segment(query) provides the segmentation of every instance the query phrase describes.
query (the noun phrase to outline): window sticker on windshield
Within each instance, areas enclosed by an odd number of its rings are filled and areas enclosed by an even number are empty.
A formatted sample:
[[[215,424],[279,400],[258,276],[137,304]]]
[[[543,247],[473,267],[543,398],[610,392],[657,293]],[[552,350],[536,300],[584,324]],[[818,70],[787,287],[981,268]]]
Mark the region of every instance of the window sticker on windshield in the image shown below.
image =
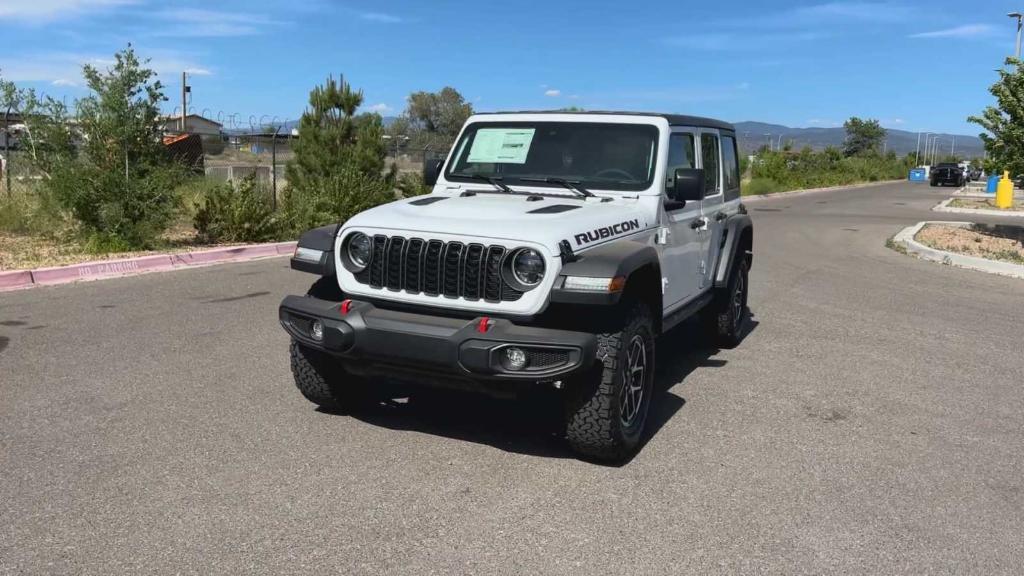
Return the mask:
[[[473,163],[492,163],[525,164],[526,160],[535,132],[535,128],[521,128],[517,129],[503,128],[482,128],[477,130],[467,161]]]

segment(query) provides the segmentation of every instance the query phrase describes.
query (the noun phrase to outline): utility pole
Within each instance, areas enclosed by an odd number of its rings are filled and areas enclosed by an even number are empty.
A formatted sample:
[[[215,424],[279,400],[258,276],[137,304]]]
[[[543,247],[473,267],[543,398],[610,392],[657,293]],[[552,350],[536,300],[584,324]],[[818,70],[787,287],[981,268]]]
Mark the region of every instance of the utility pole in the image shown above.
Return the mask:
[[[181,104],[180,132],[185,134],[186,128],[186,120],[187,98],[188,90],[186,72],[183,70],[182,75]]]
[[[8,199],[12,197],[11,180],[11,169],[12,165],[10,151],[10,119],[11,105],[9,105],[4,115],[4,150],[3,163],[0,163],[0,169],[3,173],[5,178]]]
[[[272,164],[271,169],[272,191],[272,209],[275,213],[277,210],[277,198],[276,159],[276,154],[278,134],[282,126],[278,125],[275,129],[272,139]]]
[[[1024,28],[1024,14],[1018,12],[1008,13],[1008,17],[1016,19],[1017,21],[1016,45],[1015,56],[1018,61],[1021,57],[1022,26]]]
[[[920,167],[920,153],[921,135],[923,135],[919,131],[917,139],[917,145],[915,151],[915,163]]]

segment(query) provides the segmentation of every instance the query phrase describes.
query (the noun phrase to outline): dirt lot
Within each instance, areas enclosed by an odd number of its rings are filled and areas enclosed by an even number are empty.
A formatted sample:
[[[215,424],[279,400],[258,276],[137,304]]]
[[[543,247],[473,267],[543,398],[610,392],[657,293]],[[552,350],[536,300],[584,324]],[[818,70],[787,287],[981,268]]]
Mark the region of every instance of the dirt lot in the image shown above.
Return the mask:
[[[947,225],[930,224],[922,229],[916,236],[916,240],[932,248],[973,256],[1016,263],[1024,265],[1024,227],[1012,226],[975,224],[970,228],[965,228]]]
[[[954,208],[983,209],[992,210],[998,210],[993,199],[955,198],[948,206]],[[1013,204],[1010,210],[1015,211],[1024,211],[1024,200],[1016,199]]]

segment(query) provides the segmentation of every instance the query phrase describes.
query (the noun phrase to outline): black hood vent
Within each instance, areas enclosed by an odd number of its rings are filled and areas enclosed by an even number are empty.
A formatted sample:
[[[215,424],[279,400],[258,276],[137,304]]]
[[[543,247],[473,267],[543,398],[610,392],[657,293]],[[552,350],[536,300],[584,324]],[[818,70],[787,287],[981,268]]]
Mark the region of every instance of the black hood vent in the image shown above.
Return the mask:
[[[530,214],[554,214],[561,213],[580,208],[580,206],[574,205],[569,205],[555,204],[529,211]]]
[[[422,206],[431,204],[447,199],[447,197],[441,196],[436,196],[432,197],[428,197],[419,199],[409,202],[410,205]]]

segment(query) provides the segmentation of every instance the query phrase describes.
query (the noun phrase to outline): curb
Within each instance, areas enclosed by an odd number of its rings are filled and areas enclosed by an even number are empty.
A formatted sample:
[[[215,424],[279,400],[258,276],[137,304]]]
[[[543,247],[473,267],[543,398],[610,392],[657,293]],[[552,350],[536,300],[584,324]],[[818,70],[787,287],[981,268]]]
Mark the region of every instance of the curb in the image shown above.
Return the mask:
[[[884,181],[831,187],[786,191],[760,195],[755,195],[741,196],[740,200],[744,202],[783,197],[791,197],[809,194],[841,190],[852,190],[893,184],[908,181],[902,179],[898,180]]]
[[[231,262],[237,262],[292,254],[297,243],[291,241],[277,243],[248,245],[172,254],[158,254],[126,259],[87,262],[65,266],[43,268],[32,270],[20,270],[0,272],[0,292],[44,285],[57,285],[79,281],[128,276],[145,273]]]
[[[929,247],[917,242],[914,238],[923,227],[929,224],[937,224],[964,227],[970,227],[973,223],[965,222],[924,221],[904,229],[893,237],[893,242],[904,246],[908,252],[919,258],[944,264],[1000,275],[1024,279],[1024,265],[1020,265],[977,257],[958,254]]]
[[[1009,211],[967,208],[952,208],[948,206],[951,202],[958,198],[951,198],[941,202],[931,209],[933,211],[940,212],[964,214],[1005,217],[1017,217],[1024,218],[1024,211]]]

